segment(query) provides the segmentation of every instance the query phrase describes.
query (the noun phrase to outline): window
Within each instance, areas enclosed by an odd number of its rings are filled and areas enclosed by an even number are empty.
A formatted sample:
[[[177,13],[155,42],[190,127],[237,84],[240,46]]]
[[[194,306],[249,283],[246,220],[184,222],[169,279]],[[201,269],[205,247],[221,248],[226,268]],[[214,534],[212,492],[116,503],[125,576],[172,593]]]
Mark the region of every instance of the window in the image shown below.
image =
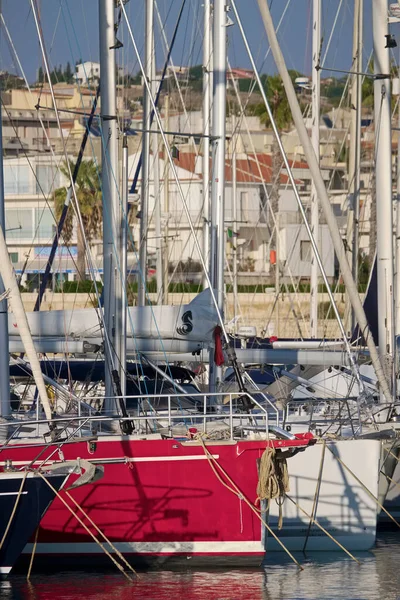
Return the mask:
[[[341,204],[332,204],[331,207],[332,205],[333,214],[337,217],[338,217],[342,216],[343,212]]]
[[[260,186],[260,222],[263,223],[267,223],[268,221],[268,199],[265,191],[264,186]]]
[[[45,208],[43,209],[35,209],[35,238],[48,241],[54,237],[54,228],[55,224],[53,215],[49,208]]]
[[[311,260],[311,242],[308,240],[301,240],[300,243],[300,259],[301,261],[310,262]]]
[[[14,264],[18,263],[19,257],[19,256],[18,252],[11,252],[9,253],[10,261]]]
[[[249,219],[249,214],[248,197],[248,193],[247,191],[244,191],[240,192],[240,220],[243,222],[247,222]]]
[[[36,176],[37,180],[36,185],[36,194],[48,194],[59,187],[59,180],[60,182],[59,172],[54,166],[50,165],[36,165]]]
[[[6,208],[5,214],[6,226],[6,240],[20,240],[22,239],[32,241],[33,235],[33,216],[32,209],[28,208],[14,209]]]
[[[4,168],[4,188],[5,194],[25,194],[30,192],[29,177],[29,167],[26,165],[9,165],[5,164],[3,168]]]

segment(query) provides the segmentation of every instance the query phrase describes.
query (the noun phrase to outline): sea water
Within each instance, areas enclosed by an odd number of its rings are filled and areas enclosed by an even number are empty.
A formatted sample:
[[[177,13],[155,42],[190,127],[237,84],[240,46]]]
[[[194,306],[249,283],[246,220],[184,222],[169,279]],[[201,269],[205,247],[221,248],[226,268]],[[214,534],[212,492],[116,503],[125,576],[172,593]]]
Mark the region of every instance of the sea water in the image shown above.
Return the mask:
[[[400,600],[400,531],[378,536],[377,546],[368,553],[357,554],[360,564],[342,554],[295,555],[305,570],[300,570],[281,553],[268,556],[261,567],[249,569],[201,570],[191,569],[188,560],[188,568],[177,571],[155,571],[141,572],[132,584],[120,572],[65,572],[57,574],[32,573],[30,584],[23,575],[15,575],[0,584],[0,600],[127,600],[133,598],[155,600],[332,600],[340,599],[353,600]]]

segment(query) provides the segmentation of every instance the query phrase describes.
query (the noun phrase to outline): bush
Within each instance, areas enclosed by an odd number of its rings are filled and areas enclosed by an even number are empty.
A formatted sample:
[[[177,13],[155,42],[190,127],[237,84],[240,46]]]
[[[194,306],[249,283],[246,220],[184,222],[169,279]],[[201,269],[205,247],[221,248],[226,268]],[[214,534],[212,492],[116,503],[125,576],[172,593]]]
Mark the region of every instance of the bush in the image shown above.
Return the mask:
[[[81,281],[65,281],[61,288],[56,289],[56,292],[71,293],[95,293],[96,288],[94,282],[90,280],[85,280]],[[97,289],[100,294],[103,286],[101,282],[97,282]]]
[[[318,318],[321,319],[335,319],[335,314],[331,304],[330,301],[325,301],[327,302],[322,302],[318,304]],[[341,317],[343,317],[343,311],[341,307],[338,307],[338,310]]]
[[[203,288],[201,284],[193,283],[177,282],[179,283],[171,283],[169,286],[169,292],[172,293],[199,293],[201,292]]]

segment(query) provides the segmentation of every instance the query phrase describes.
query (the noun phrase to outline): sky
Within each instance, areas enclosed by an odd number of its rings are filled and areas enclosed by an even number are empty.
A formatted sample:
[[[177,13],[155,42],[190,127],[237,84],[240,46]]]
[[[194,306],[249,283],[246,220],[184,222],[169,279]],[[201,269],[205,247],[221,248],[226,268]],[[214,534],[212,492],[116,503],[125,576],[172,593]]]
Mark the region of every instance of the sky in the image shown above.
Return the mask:
[[[35,0],[39,8],[46,49],[52,65],[64,65],[69,61],[72,65],[81,60],[99,60],[98,27],[98,0]],[[288,67],[309,75],[311,71],[311,0],[272,0],[271,10],[276,26],[288,2],[288,7],[278,36]],[[348,70],[351,64],[352,28],[352,13],[354,0],[322,0],[322,55],[324,55],[332,31],[332,37],[325,63],[327,67]],[[38,69],[43,64],[30,0],[2,0],[4,19],[21,63],[29,82],[35,81]],[[186,0],[178,36],[172,57],[174,64],[192,65],[201,63],[202,17],[202,0]],[[256,0],[236,0],[238,10],[254,56],[261,72],[275,73],[275,66],[270,56],[265,60],[268,44],[260,16]],[[239,29],[235,23],[228,30],[228,56],[232,67],[249,67],[250,63],[240,36]],[[139,50],[143,54],[144,0],[131,0],[125,5]],[[124,43],[124,48],[119,51],[119,60],[126,72],[137,74],[139,67],[125,26],[123,22],[118,36]],[[157,0],[162,21],[166,23],[166,34],[169,41],[171,38],[181,0]],[[0,69],[21,74],[9,46],[3,30],[0,42]],[[364,57],[365,63],[371,49],[371,0],[366,0],[364,12]],[[155,30],[157,60],[158,66],[162,65],[165,50],[158,25]],[[334,30],[333,24],[339,4],[341,7]],[[322,76],[329,76],[329,71],[323,71]],[[232,11],[229,15],[234,22]]]

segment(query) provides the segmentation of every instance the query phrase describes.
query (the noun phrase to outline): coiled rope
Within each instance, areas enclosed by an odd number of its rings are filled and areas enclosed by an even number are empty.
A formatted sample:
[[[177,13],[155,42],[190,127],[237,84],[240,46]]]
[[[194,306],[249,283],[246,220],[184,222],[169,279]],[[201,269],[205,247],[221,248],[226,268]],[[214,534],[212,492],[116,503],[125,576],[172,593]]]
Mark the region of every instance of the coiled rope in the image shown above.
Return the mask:
[[[267,499],[269,508],[270,500],[277,499],[279,509],[278,530],[281,530],[283,523],[283,514],[282,509],[283,503],[286,493],[290,491],[289,477],[286,458],[280,453],[278,454],[274,447],[266,447],[260,461],[259,472],[259,479],[257,487],[257,502]]]

